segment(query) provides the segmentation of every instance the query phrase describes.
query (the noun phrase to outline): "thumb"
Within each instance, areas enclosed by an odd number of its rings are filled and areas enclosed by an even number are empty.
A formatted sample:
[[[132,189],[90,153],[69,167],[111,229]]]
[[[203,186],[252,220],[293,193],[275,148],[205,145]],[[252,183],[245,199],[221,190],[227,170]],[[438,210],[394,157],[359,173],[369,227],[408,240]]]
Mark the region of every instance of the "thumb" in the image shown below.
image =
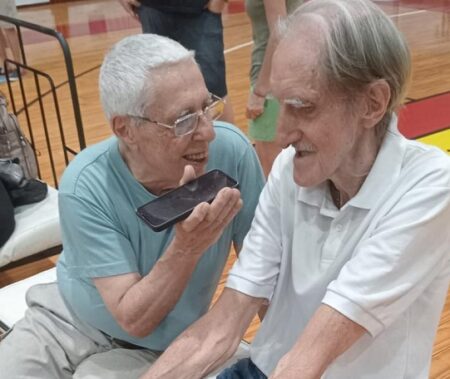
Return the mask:
[[[185,184],[190,181],[194,180],[196,177],[196,176],[194,168],[190,165],[186,165],[184,168],[184,172],[182,177],[179,183],[180,186]]]

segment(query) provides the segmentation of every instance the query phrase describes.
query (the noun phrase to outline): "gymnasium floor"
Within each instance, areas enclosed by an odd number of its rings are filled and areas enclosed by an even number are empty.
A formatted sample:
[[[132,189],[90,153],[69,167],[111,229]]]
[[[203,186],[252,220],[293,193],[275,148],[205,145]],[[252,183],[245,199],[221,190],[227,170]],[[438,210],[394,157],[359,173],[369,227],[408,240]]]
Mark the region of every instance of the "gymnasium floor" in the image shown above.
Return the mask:
[[[409,44],[413,59],[413,79],[408,95],[407,103],[400,113],[400,128],[406,136],[436,145],[450,153],[450,0],[410,0],[390,1],[375,1],[392,19],[405,36]],[[21,8],[18,15],[22,19],[58,30],[65,36],[71,49],[84,128],[88,145],[98,141],[110,135],[110,130],[102,114],[98,98],[97,84],[98,70],[104,54],[115,42],[128,35],[140,32],[139,24],[125,13],[116,0],[89,0]],[[234,106],[236,123],[243,131],[248,130],[244,113],[249,84],[248,77],[251,47],[251,29],[244,11],[243,0],[230,0],[223,16],[229,96]],[[66,83],[67,77],[62,63],[62,55],[58,44],[50,38],[28,31],[23,34],[29,64],[51,74],[57,84],[64,126],[69,130],[68,141],[75,143],[74,119],[69,98],[69,90]],[[450,301],[448,297],[435,346],[431,376],[432,379],[450,379]],[[28,91],[28,102],[35,98],[31,77],[25,77],[25,86]],[[12,275],[7,279],[0,279],[0,287],[19,278]],[[254,323],[247,336],[252,337],[259,324]],[[45,149],[42,137],[37,140],[38,149]],[[7,92],[7,85],[0,85],[0,90]],[[55,120],[51,119],[47,120],[50,124]],[[23,113],[19,119],[23,122]]]
[[[450,150],[450,0],[419,0],[387,1],[376,1],[390,16],[406,37],[410,46],[413,58],[413,80],[408,96],[409,104],[402,110],[400,128],[409,138],[419,138],[428,143],[436,144],[446,151]],[[89,144],[110,133],[102,118],[97,97],[97,76],[104,52],[115,42],[127,35],[140,32],[139,24],[125,13],[115,0],[92,0],[24,8],[20,9],[20,17],[26,20],[53,28],[61,32],[67,39],[72,51],[83,120]],[[223,17],[225,32],[225,42],[227,62],[227,78],[231,100],[235,108],[237,125],[245,131],[247,127],[243,114],[247,94],[249,59],[251,48],[251,30],[244,12],[243,0],[231,0]],[[55,72],[56,78],[65,81],[60,68],[56,63],[59,58],[57,46],[46,37],[27,31],[24,36],[25,43],[37,65]]]

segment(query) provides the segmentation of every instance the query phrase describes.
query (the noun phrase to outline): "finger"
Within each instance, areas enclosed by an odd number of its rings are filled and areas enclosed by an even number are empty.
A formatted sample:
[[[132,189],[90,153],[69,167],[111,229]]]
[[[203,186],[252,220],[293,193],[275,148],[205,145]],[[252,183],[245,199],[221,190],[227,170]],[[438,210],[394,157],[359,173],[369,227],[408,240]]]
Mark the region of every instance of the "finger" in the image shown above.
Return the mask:
[[[133,17],[135,17],[136,16],[131,7],[127,4],[123,4],[123,7],[127,14]]]
[[[241,209],[243,205],[243,201],[239,198],[228,211],[219,217],[216,222],[219,227],[223,229],[230,223],[239,212]]]
[[[181,222],[180,225],[184,231],[188,232],[192,232],[196,228],[203,222],[204,222],[208,214],[209,208],[210,208],[210,204],[203,202],[196,206],[188,218]]]
[[[226,215],[220,218],[220,220],[218,219],[213,223],[211,223],[209,228],[208,231],[211,235],[217,235],[219,238],[223,231],[229,224],[239,212],[243,205],[243,203],[242,199],[239,199],[239,200],[230,210]]]
[[[263,113],[264,109],[262,108],[255,108],[253,111],[253,113],[255,117],[255,118],[260,116]]]
[[[184,172],[182,177],[180,180],[179,184],[180,186],[185,184],[195,179],[196,177],[195,171],[192,165],[186,165],[184,168]]]
[[[225,219],[229,218],[229,214],[233,212],[233,210],[237,205],[240,200],[240,194],[239,190],[235,189],[227,188],[223,188],[219,193],[216,198],[212,203],[205,221],[209,223],[213,227],[218,224],[223,224]]]
[[[256,119],[256,118],[260,115],[256,113],[252,110],[249,114],[249,117],[248,118],[252,120]]]
[[[261,113],[257,113],[259,112],[253,108],[249,108],[248,110],[248,114],[247,118],[252,119],[252,120],[258,117]]]

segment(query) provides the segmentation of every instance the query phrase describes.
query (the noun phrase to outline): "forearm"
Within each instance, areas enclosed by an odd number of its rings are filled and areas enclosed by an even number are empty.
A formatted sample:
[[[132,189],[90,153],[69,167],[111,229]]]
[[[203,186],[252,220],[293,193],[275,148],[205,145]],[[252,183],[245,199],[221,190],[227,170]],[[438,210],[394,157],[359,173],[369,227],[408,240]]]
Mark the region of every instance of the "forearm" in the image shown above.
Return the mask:
[[[349,319],[334,309],[326,305],[321,305],[310,321],[295,345],[282,359],[279,363],[271,379],[319,379],[331,363],[339,356],[353,345],[366,331],[363,327]]]
[[[272,57],[277,45],[278,41],[276,33],[277,24],[279,20],[287,15],[286,5],[284,0],[265,0],[264,3],[266,18],[269,30],[269,37],[266,48],[263,61],[255,86],[256,92],[266,95],[270,90],[270,77]]]
[[[263,299],[254,298],[230,289],[225,289],[215,306],[204,316],[179,336],[143,377],[143,379],[185,379],[201,378],[227,361],[236,350],[248,326],[262,303]]]
[[[118,313],[122,315],[122,321],[127,326],[127,330],[130,334],[138,336],[143,336],[147,335],[153,331],[173,308],[183,293],[201,255],[199,254],[193,254],[185,249],[181,249],[172,242],[162,256],[157,262],[149,273],[134,284],[125,292],[119,303],[118,309]]]

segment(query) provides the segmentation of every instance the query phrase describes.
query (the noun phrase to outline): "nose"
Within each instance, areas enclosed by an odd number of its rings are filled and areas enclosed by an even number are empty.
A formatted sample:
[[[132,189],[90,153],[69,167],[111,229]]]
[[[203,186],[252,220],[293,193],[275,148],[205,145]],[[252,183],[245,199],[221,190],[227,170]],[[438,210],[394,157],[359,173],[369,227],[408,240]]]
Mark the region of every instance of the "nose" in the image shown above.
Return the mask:
[[[295,118],[287,116],[283,106],[281,106],[279,116],[277,121],[277,125],[276,142],[282,149],[286,148],[295,142],[302,138],[303,134],[297,124],[297,120]]]
[[[195,130],[193,135],[193,139],[200,141],[205,141],[209,142],[213,140],[215,137],[215,133],[212,121],[208,120],[208,119],[203,113],[199,116],[197,128]]]

